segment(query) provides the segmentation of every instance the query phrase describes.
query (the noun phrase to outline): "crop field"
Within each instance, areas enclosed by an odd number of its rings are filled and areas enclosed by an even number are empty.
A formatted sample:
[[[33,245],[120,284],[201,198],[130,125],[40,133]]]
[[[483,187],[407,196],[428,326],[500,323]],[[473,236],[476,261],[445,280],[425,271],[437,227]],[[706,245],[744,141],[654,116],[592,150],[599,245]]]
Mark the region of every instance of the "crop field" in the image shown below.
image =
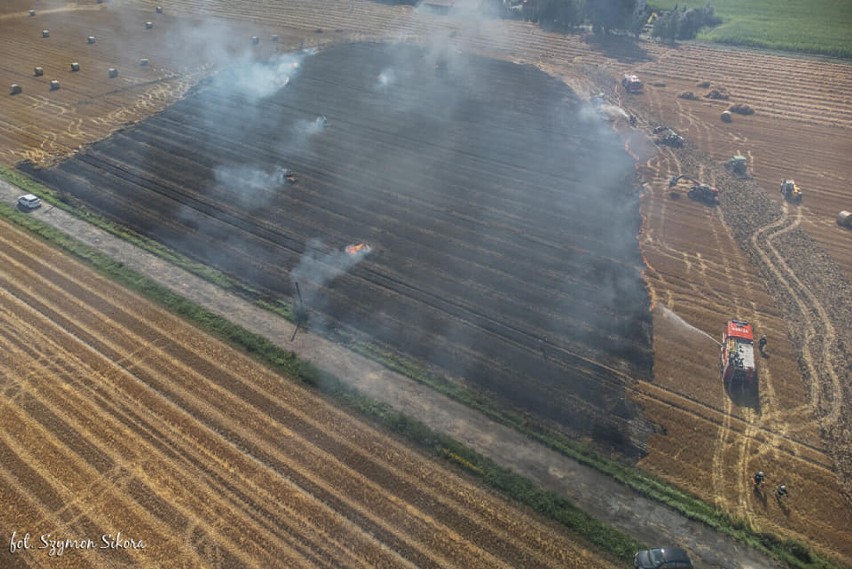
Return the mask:
[[[278,32],[292,45],[380,38],[405,39],[395,58],[377,45],[342,45],[305,56],[288,85],[256,105],[269,111],[246,118],[234,110],[239,97],[214,81],[204,82],[167,112],[96,144],[55,168],[36,170],[37,177],[84,197],[88,202],[185,251],[199,234],[216,247],[196,246],[196,255],[254,280],[260,288],[287,293],[298,279],[314,326],[350,325],[514,404],[547,411],[531,395],[556,396],[548,419],[594,436],[594,426],[581,422],[606,410],[621,429],[596,433],[612,438],[630,424],[641,429],[620,449],[630,454],[644,444],[638,466],[682,487],[757,529],[805,541],[847,566],[852,565],[852,445],[850,404],[852,233],[833,222],[838,211],[851,209],[852,79],[849,64],[698,45],[663,46],[547,33],[529,24],[471,17],[467,12],[442,16],[370,1],[213,2],[180,0],[166,6],[175,23],[213,13],[252,35]],[[127,121],[96,122],[118,108],[130,108],[145,96],[130,90],[112,104],[103,92],[76,97],[63,90],[38,95],[42,99],[63,98],[63,117],[91,113],[79,138],[49,116],[20,115],[21,96],[0,98],[0,156],[10,164],[29,157],[43,167],[125,125]],[[571,272],[589,251],[630,280],[642,261],[594,236],[617,225],[581,191],[568,201],[558,188],[581,188],[577,174],[564,174],[571,161],[593,164],[604,153],[615,158],[608,204],[624,216],[623,235],[638,238],[652,310],[645,317],[589,302],[591,274]],[[717,341],[726,319],[745,318],[769,338],[767,357],[759,359],[759,389],[754,395],[727,391],[719,378]],[[645,191],[638,202],[609,132],[584,122],[572,93],[524,66],[502,64],[494,60],[534,65],[586,97],[598,91],[639,118],[636,128],[616,119]],[[720,204],[714,208],[667,189],[675,174],[690,174],[722,189]],[[265,184],[245,183],[247,202],[228,192],[229,180],[274,178],[281,167],[292,168],[298,181],[264,192]],[[654,146],[650,130],[666,123],[687,138],[683,150]],[[162,66],[182,95],[208,68],[199,62],[189,71]],[[735,180],[720,165],[735,152],[748,156],[752,180]],[[629,97],[617,91],[614,80],[629,70],[645,80],[645,94]],[[777,189],[781,178],[795,178],[806,193],[801,205],[784,203]],[[25,13],[0,20],[3,31],[32,25],[31,46],[43,41]],[[432,113],[403,105],[407,89],[425,89]],[[723,124],[718,115],[732,103],[748,103],[756,112]],[[6,62],[19,60],[27,49],[15,43],[16,58],[0,57],[0,80],[23,83]],[[262,255],[234,256],[234,245],[275,253],[277,266],[261,263]],[[769,487],[764,495],[751,492],[750,477],[758,469],[766,471]],[[363,259],[342,256],[344,246],[364,242],[374,247]],[[710,100],[700,82],[729,91],[730,100]],[[648,334],[652,318],[651,353],[622,322]],[[789,501],[777,503],[770,492],[780,482],[790,487]],[[121,5],[140,14],[153,12],[154,3],[136,2]],[[459,70],[475,65],[488,72],[465,81]],[[74,37],[85,37],[96,21],[80,19]],[[529,147],[543,138],[556,150],[533,152]],[[498,76],[524,78],[525,90],[509,79],[487,88]],[[478,127],[491,112],[504,127]],[[214,125],[231,130],[230,138],[209,136]],[[463,97],[441,95],[448,80]],[[561,110],[539,119],[537,106]],[[233,133],[238,121],[256,137]],[[341,259],[347,272],[323,269]],[[676,97],[685,90],[695,91],[696,101]],[[427,136],[441,142],[431,147],[418,142]],[[45,54],[65,66],[66,54]],[[434,184],[406,184],[404,175]],[[335,77],[322,84],[321,71]],[[327,116],[326,129],[314,120]]]
[[[525,412],[567,426],[631,455],[630,422],[635,412],[623,402],[623,377],[646,378],[650,370],[650,313],[640,270],[638,199],[631,186],[632,163],[614,135],[583,122],[570,91],[535,68],[480,57],[452,58],[445,73],[435,72],[436,57],[417,48],[365,44],[334,47],[315,54],[224,74],[144,124],[116,134],[54,168],[30,171],[33,176],[80,199],[122,223],[279,296],[294,297],[296,281],[315,326],[345,326],[494,394]],[[290,84],[257,101],[245,81],[256,80],[256,87],[283,82],[291,72]],[[342,249],[357,242],[367,242],[373,251],[348,255]],[[292,185],[275,173],[290,167],[298,181]],[[318,116],[328,117],[328,127],[317,124]]]
[[[5,532],[32,533],[31,550],[4,554],[4,564],[112,567],[117,565],[237,567],[248,566],[587,567],[608,567],[613,562],[593,556],[565,538],[564,533],[530,516],[385,436],[182,322],[4,222],[0,234],[0,256],[4,269],[0,278],[2,421],[0,491],[4,505],[0,520]],[[71,549],[51,557],[38,538],[94,540],[97,549]],[[103,550],[101,536],[119,533],[145,547]]]
[[[720,43],[846,57],[852,57],[852,40],[849,30],[852,25],[852,3],[829,0],[814,0],[807,2],[774,2],[770,0],[752,0],[745,2],[734,0],[719,0],[712,2],[716,15],[724,19],[722,24],[699,33],[699,39]],[[652,9],[670,9],[675,6],[695,8],[702,8],[708,3],[700,0],[654,0],[649,3]]]

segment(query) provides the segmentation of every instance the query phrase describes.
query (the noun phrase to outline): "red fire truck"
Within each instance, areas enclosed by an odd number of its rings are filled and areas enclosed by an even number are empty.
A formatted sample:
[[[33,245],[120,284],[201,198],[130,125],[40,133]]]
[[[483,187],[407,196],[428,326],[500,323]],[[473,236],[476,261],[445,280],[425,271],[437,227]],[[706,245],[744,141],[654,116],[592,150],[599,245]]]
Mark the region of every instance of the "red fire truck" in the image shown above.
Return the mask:
[[[756,376],[753,329],[752,325],[747,322],[736,320],[732,320],[727,323],[725,332],[722,337],[721,350],[721,360],[722,378],[726,383],[737,382],[744,384],[750,384],[754,382]]]

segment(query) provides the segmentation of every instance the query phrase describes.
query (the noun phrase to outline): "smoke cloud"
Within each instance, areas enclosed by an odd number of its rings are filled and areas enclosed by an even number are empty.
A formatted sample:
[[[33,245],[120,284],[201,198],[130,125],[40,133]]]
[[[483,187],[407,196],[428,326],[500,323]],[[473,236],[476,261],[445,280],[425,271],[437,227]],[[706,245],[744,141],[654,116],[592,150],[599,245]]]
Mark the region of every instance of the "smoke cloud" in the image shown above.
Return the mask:
[[[303,300],[310,308],[320,290],[336,278],[351,270],[369,254],[370,250],[365,248],[353,253],[342,250],[329,249],[320,239],[310,239],[306,245],[306,249],[298,264],[291,272],[291,280],[294,284],[299,282]]]

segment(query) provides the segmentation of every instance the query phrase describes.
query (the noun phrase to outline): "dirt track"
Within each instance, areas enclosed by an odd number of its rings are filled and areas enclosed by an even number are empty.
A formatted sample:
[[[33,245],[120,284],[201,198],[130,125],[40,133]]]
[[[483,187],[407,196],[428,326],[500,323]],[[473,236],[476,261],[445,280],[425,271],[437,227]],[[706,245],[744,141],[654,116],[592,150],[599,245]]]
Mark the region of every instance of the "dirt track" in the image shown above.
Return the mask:
[[[798,343],[791,342],[790,321],[741,249],[722,211],[670,196],[664,184],[673,173],[708,174],[717,183],[710,164],[683,164],[680,154],[665,150],[648,159],[644,175],[648,185],[642,211],[647,218],[642,249],[653,268],[647,274],[657,301],[703,331],[717,337],[722,323],[733,316],[747,317],[770,336],[769,360],[761,362],[760,405],[753,409],[730,397],[718,383],[716,348],[712,342],[664,313],[655,313],[655,383],[640,383],[637,398],[648,416],[663,427],[666,433],[652,438],[643,465],[761,527],[791,533],[847,560],[852,558],[849,510],[839,491],[798,360]],[[673,49],[646,44],[636,48],[546,33],[525,24],[486,21],[474,28],[446,18],[412,14],[408,8],[361,2],[326,2],[319,12],[316,3],[292,0],[281,13],[256,5],[220,5],[219,12],[232,18],[269,23],[273,29],[295,30],[310,41],[328,41],[334,38],[425,37],[428,30],[442,29],[448,42],[479,53],[532,63],[564,79],[581,94],[599,89],[596,80],[638,68],[649,88],[633,104],[648,121],[671,123],[717,162],[737,151],[747,154],[766,199],[780,202],[776,186],[780,177],[793,176],[806,188],[806,199],[792,219],[850,274],[852,234],[833,225],[835,211],[848,208],[848,157],[852,151],[852,100],[835,95],[852,90],[849,64],[689,45]],[[705,80],[730,88],[734,102],[749,102],[758,112],[752,117],[736,117],[730,126],[717,121],[724,102],[704,100],[683,102],[674,96],[686,88],[704,94],[695,84]],[[73,148],[76,139],[58,129],[44,137],[19,137],[16,124],[3,125],[8,160],[40,156],[31,149],[54,144],[57,153]],[[755,498],[748,490],[750,474],[762,467],[775,483],[783,476],[794,491],[787,511]],[[174,11],[198,11],[192,1],[174,4]],[[0,117],[18,116],[4,97]],[[71,100],[66,113],[78,112]],[[768,229],[756,239],[772,238]],[[101,131],[83,129],[94,138]],[[56,55],[63,67],[67,56]]]

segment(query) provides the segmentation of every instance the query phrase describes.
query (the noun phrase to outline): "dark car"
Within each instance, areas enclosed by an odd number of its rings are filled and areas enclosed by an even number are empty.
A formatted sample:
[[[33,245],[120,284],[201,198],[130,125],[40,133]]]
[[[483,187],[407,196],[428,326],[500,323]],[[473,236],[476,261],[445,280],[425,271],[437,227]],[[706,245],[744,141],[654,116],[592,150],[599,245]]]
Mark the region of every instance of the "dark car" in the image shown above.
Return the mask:
[[[634,556],[634,567],[637,569],[694,569],[686,551],[680,548],[674,547],[665,547],[663,548],[657,548],[640,551]]]

